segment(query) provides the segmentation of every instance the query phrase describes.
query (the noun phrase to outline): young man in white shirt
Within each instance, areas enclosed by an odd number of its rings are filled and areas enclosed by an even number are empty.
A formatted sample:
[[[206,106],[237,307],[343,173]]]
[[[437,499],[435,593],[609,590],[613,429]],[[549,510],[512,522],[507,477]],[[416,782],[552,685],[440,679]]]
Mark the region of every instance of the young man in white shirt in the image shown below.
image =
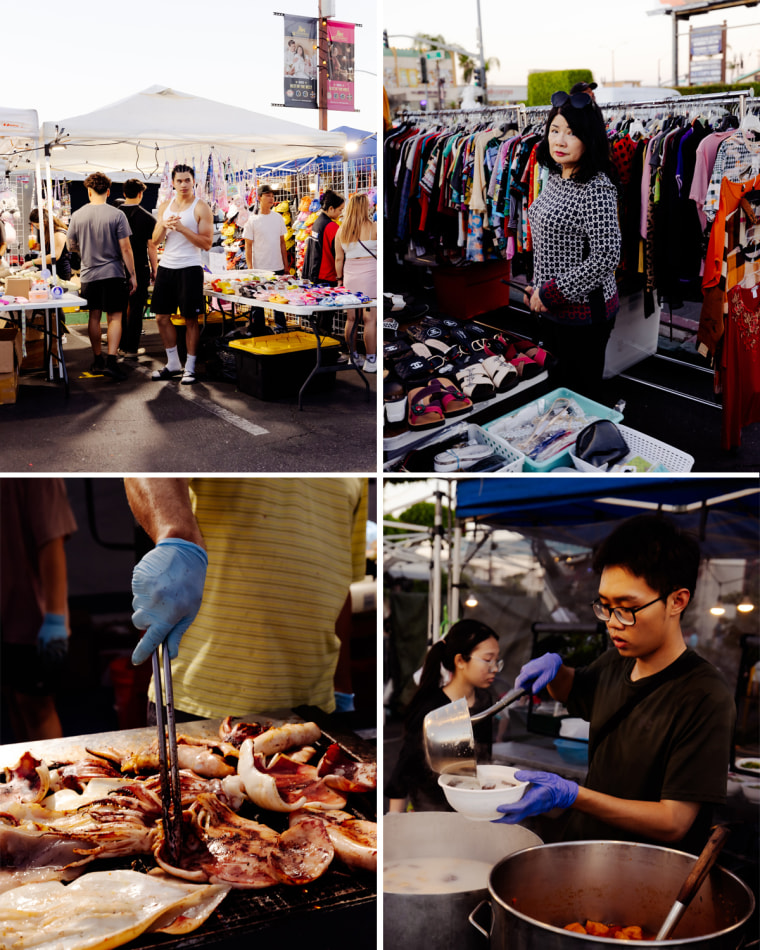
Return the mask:
[[[273,211],[276,199],[273,191],[267,184],[259,188],[259,214],[250,216],[243,230],[245,246],[246,267],[250,269],[263,270],[270,270],[277,274],[287,274],[289,270],[288,254],[285,242],[286,228],[284,219],[277,213]]]

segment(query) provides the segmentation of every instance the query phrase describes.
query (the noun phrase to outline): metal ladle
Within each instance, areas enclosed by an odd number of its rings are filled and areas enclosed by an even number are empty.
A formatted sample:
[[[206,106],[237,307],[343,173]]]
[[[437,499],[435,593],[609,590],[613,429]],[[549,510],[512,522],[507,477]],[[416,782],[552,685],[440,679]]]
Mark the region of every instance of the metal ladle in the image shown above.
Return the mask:
[[[466,699],[462,698],[426,713],[423,724],[423,735],[426,761],[433,771],[442,774],[459,774],[473,777],[477,777],[474,737],[472,723],[484,720],[525,695],[530,695],[526,689],[513,689],[486,710],[471,716]]]

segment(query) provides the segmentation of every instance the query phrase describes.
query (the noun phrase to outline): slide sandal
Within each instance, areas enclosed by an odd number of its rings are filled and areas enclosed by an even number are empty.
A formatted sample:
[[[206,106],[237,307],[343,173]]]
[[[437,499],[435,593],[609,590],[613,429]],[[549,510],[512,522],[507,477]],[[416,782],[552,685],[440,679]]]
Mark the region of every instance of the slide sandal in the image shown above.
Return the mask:
[[[495,387],[493,381],[484,369],[481,362],[475,362],[458,370],[456,376],[463,392],[473,401],[481,401],[493,397],[495,393]]]
[[[431,392],[428,387],[423,387],[409,391],[408,396],[408,425],[411,430],[421,430],[436,427],[444,424],[445,418],[441,407],[435,404],[436,391]]]
[[[517,368],[500,354],[495,354],[482,361],[482,366],[493,382],[495,388],[498,393],[503,393],[508,391],[518,384],[520,378]]]
[[[439,378],[431,381],[427,388],[438,395],[433,397],[440,405],[445,416],[451,417],[469,412],[473,407],[473,401],[449,380]]]

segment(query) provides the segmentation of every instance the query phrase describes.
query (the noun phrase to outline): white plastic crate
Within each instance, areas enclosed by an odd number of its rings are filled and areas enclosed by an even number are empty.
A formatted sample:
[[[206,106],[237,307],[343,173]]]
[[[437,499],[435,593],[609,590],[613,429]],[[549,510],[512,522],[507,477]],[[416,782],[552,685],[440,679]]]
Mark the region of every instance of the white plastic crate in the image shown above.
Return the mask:
[[[468,444],[479,444],[487,446],[492,453],[500,455],[506,460],[504,466],[494,471],[505,472],[522,472],[525,459],[524,454],[499,437],[492,434],[475,424],[468,424],[466,430]]]
[[[694,458],[690,455],[667,444],[628,427],[618,423],[617,427],[629,448],[629,452],[625,459],[619,464],[624,464],[629,460],[639,456],[652,464],[650,471],[665,472],[690,472],[694,463]],[[576,457],[572,449],[570,455],[574,465],[579,471],[594,472],[606,471],[606,469],[597,467]]]

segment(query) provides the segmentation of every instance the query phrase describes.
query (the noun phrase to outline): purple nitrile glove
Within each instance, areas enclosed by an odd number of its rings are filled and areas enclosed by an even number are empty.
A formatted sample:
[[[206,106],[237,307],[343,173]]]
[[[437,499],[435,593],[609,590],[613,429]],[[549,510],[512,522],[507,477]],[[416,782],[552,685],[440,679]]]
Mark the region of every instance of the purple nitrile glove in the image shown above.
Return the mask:
[[[578,784],[555,774],[541,771],[517,770],[514,777],[518,781],[527,781],[531,783],[519,801],[497,806],[497,810],[505,815],[494,823],[518,823],[528,817],[546,813],[556,807],[567,808],[573,804],[578,794]]]
[[[522,666],[515,681],[515,688],[530,688],[534,695],[549,684],[555,677],[563,664],[562,658],[557,653],[549,653],[533,659]]]
[[[61,614],[46,613],[37,636],[37,652],[46,662],[55,663],[62,661],[68,652],[68,637],[65,622],[65,616]]]
[[[200,610],[208,560],[205,550],[192,542],[175,538],[161,540],[134,568],[132,582],[134,612],[131,619],[136,628],[145,632],[132,654],[132,663],[138,665],[147,660],[162,642],[166,643],[171,659],[177,658],[180,639]]]

